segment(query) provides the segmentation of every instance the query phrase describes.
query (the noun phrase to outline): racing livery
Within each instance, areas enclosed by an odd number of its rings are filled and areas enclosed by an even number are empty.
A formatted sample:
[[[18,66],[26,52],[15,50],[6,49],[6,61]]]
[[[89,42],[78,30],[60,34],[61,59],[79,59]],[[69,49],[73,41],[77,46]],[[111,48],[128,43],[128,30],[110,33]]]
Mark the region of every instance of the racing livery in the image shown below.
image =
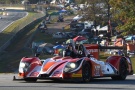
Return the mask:
[[[80,80],[84,82],[89,82],[92,78],[103,77],[110,77],[114,80],[125,80],[127,76],[128,75],[132,75],[133,73],[132,64],[130,58],[125,56],[119,56],[117,55],[108,57],[105,62],[99,60],[99,46],[95,44],[86,44],[82,45],[76,46],[75,47],[78,52],[80,49],[81,53],[81,56],[78,56],[74,58],[69,56],[64,57],[62,56],[55,56],[51,58],[48,58],[44,60],[41,60],[37,57],[23,57],[20,62],[19,68],[19,72],[18,74],[20,78],[25,80],[26,81],[35,81],[38,79],[51,79],[74,80]],[[78,48],[81,47],[83,48]]]

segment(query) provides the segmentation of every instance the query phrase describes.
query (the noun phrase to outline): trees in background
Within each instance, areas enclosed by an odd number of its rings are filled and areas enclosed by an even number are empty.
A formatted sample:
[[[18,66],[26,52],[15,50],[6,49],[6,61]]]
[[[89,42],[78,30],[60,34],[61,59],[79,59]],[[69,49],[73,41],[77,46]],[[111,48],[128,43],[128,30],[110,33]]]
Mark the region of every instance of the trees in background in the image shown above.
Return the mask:
[[[118,31],[122,32],[123,37],[125,35],[134,34],[135,36],[135,0],[76,0],[79,4],[79,2],[82,3],[86,4],[86,1],[88,7],[84,9],[83,13],[84,13],[85,20],[95,21],[95,23],[105,23],[105,22],[109,24],[111,19],[112,23],[113,22],[117,23],[118,25],[116,29]],[[102,8],[99,4],[99,3],[104,4]]]
[[[105,1],[101,0],[81,0],[81,3],[82,1],[85,5],[85,8],[83,9],[81,13],[84,15],[83,21],[84,20],[94,21],[94,24],[95,26],[100,24],[101,25],[105,24],[106,22],[106,25],[108,21],[107,17],[108,19],[107,14],[106,5]]]
[[[119,23],[117,29],[117,30],[121,31],[123,36],[126,35],[131,34],[135,34],[135,0],[110,0],[110,4],[112,8],[113,18],[115,21]]]

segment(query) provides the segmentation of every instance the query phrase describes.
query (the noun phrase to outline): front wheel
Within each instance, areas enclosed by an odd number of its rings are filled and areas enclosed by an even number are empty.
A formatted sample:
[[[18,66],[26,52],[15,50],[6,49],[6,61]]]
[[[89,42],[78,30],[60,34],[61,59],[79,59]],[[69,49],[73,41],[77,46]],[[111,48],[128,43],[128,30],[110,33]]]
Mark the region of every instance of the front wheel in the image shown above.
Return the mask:
[[[84,62],[83,66],[82,67],[82,76],[83,82],[89,82],[91,78],[91,74],[90,65],[88,62]]]

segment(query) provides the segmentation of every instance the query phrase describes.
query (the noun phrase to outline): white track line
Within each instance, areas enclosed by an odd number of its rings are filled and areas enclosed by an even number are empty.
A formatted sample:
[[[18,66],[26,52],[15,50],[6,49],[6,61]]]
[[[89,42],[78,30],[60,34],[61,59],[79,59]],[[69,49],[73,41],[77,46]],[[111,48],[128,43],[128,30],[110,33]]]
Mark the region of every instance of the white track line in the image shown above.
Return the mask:
[[[28,12],[24,12],[27,14],[25,16],[12,22],[3,29],[0,31],[0,34],[2,32],[13,23],[16,21],[26,17],[27,15],[28,17]]]

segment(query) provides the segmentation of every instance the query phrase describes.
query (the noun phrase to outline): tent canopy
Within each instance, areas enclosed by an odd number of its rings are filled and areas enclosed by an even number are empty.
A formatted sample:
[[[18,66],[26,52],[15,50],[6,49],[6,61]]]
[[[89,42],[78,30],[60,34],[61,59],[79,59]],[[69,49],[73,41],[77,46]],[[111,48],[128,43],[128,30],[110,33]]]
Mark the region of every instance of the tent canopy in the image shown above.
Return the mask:
[[[64,46],[61,45],[57,45],[52,48],[56,49],[64,49]]]
[[[51,46],[55,46],[50,43],[44,43],[38,46],[40,47]]]
[[[82,36],[78,36],[72,39],[75,41],[79,41],[86,40],[88,39]]]
[[[108,30],[108,26],[106,26],[99,28],[98,31],[107,31]]]
[[[131,40],[135,40],[135,35],[131,36],[129,36],[124,40],[130,41]]]

